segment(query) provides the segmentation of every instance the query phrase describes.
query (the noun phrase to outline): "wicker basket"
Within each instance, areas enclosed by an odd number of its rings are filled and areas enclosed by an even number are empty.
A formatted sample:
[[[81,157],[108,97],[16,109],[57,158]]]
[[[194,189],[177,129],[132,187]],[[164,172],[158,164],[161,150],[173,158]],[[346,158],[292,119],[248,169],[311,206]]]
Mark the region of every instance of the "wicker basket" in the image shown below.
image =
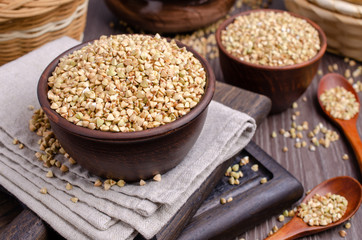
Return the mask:
[[[88,0],[2,0],[0,3],[0,65],[15,59],[39,47],[47,42],[54,40],[62,36],[68,36],[78,40],[82,40],[84,28],[85,28]]]
[[[324,31],[327,37],[328,51],[345,56],[353,58],[362,62],[362,18],[358,18],[331,11],[311,3],[306,0],[284,0],[285,5],[288,10],[306,17],[317,23]]]

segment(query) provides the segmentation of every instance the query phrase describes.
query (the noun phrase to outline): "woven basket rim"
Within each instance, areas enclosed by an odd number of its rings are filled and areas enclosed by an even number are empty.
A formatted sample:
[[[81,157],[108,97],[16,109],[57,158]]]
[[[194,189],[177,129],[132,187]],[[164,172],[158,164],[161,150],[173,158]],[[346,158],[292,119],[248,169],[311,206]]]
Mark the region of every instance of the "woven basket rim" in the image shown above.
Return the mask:
[[[332,12],[339,13],[343,15],[352,17],[357,18],[362,18],[362,5],[360,5],[349,2],[342,0],[332,0],[334,1],[328,0],[308,0],[308,2],[318,6],[324,9],[328,10]]]
[[[6,19],[8,20],[20,18],[26,18],[33,17],[38,15],[45,14],[57,8],[61,5],[70,3],[74,0],[17,0],[3,1],[0,5],[0,18]]]
[[[12,9],[20,11],[23,6],[33,6],[43,11],[38,11],[36,15],[29,17],[15,18],[9,19],[0,17],[0,66],[21,56],[35,49],[48,42],[63,36],[67,36],[82,41],[84,28],[85,28],[88,5],[89,0],[13,0],[21,7],[18,9]],[[0,0],[0,12],[8,11],[7,6],[16,7],[12,0]],[[26,8],[27,12],[30,9]]]
[[[294,1],[287,0],[283,0],[286,2],[290,1],[291,2],[296,5],[301,6],[310,11],[312,11],[320,18],[322,18],[321,15],[326,15],[333,16],[334,19],[337,20],[341,21],[343,23],[355,26],[362,26],[362,19],[360,19],[342,14],[343,13],[334,12],[327,9],[321,7],[315,4],[311,3],[307,0],[292,0]]]
[[[359,61],[362,61],[362,55],[361,40],[362,19],[353,17],[330,11],[315,5],[306,0],[284,0],[285,5],[288,10],[310,18],[322,27],[327,36],[327,41],[328,45],[327,50],[337,54],[353,58]]]

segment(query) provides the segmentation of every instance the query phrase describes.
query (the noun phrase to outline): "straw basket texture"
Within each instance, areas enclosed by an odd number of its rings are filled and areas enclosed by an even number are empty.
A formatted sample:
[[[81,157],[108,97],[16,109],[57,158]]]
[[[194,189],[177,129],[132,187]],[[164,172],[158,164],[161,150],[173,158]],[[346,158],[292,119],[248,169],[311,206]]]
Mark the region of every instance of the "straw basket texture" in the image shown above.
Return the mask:
[[[85,28],[88,0],[0,0],[0,65],[15,59],[34,49],[38,48],[45,43],[66,35],[78,40],[82,40],[84,28]]]
[[[345,0],[345,1],[357,4],[362,5],[362,0]]]
[[[332,3],[340,4],[341,0],[329,0],[329,5],[323,4],[327,1],[305,0],[284,0],[285,6],[289,11],[297,13],[306,17],[317,23],[322,28],[326,35],[328,46],[327,50],[334,53],[353,58],[362,62],[362,16],[359,16],[360,5],[349,2],[343,2],[344,6],[348,6],[345,10],[337,9]]]

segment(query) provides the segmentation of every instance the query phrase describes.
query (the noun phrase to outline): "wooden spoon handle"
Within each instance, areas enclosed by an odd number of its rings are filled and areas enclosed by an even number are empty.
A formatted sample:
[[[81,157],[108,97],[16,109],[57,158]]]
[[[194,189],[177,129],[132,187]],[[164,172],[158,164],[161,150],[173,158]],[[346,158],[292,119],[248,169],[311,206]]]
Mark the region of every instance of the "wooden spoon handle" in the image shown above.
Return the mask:
[[[297,217],[293,217],[290,221],[277,231],[277,232],[270,236],[265,239],[266,240],[291,240],[308,234],[304,232],[308,227],[303,221],[303,220]]]
[[[360,170],[361,175],[362,173],[362,144],[361,139],[358,132],[357,128],[355,124],[350,124],[348,125],[343,123],[342,128],[345,135],[349,141],[355,154]]]

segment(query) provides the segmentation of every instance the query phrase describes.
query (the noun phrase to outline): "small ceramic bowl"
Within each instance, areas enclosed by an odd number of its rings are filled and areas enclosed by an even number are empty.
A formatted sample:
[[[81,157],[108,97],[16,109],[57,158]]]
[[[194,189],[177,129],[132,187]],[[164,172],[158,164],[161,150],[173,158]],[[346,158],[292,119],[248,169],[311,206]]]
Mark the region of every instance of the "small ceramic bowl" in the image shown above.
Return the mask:
[[[171,0],[160,0],[156,1],[150,0],[105,0],[107,6],[117,17],[133,26],[136,26],[144,30],[156,33],[173,33],[191,31],[209,25],[225,16],[228,12],[235,2],[235,0]]]
[[[282,10],[260,9],[243,12],[232,17],[220,24],[216,33],[216,39],[219,51],[221,68],[223,73],[225,82],[229,83],[235,86],[268,96],[272,101],[272,106],[271,113],[278,113],[283,111],[292,105],[306,90],[312,81],[318,69],[319,64],[327,46],[326,36],[320,27],[310,20],[306,18],[293,13],[289,13],[293,16],[304,19],[318,31],[320,40],[320,50],[313,58],[305,62],[297,64],[277,67],[271,66],[258,65],[243,61],[227,52],[221,41],[221,33],[227,26],[233,22],[236,17],[243,15],[247,15],[255,11],[268,11],[283,12]]]
[[[77,50],[88,44],[88,41],[68,50],[60,55],[51,62],[46,68],[39,79],[37,91],[39,101],[42,108],[48,117],[53,131],[62,146],[70,156],[74,158],[80,165],[94,174],[105,178],[120,179],[128,181],[137,181],[141,179],[148,179],[159,173],[162,174],[179,164],[189,151],[197,139],[202,129],[207,113],[207,108],[213,96],[215,88],[215,78],[211,68],[205,59],[192,49],[177,41],[178,46],[187,48],[202,64],[207,74],[207,80],[204,94],[200,101],[189,113],[173,122],[154,128],[141,131],[120,133],[108,132],[103,132],[99,130],[93,130],[75,125],[59,115],[59,114],[50,108],[50,104],[47,97],[48,87],[48,79],[59,62],[60,58]]]

